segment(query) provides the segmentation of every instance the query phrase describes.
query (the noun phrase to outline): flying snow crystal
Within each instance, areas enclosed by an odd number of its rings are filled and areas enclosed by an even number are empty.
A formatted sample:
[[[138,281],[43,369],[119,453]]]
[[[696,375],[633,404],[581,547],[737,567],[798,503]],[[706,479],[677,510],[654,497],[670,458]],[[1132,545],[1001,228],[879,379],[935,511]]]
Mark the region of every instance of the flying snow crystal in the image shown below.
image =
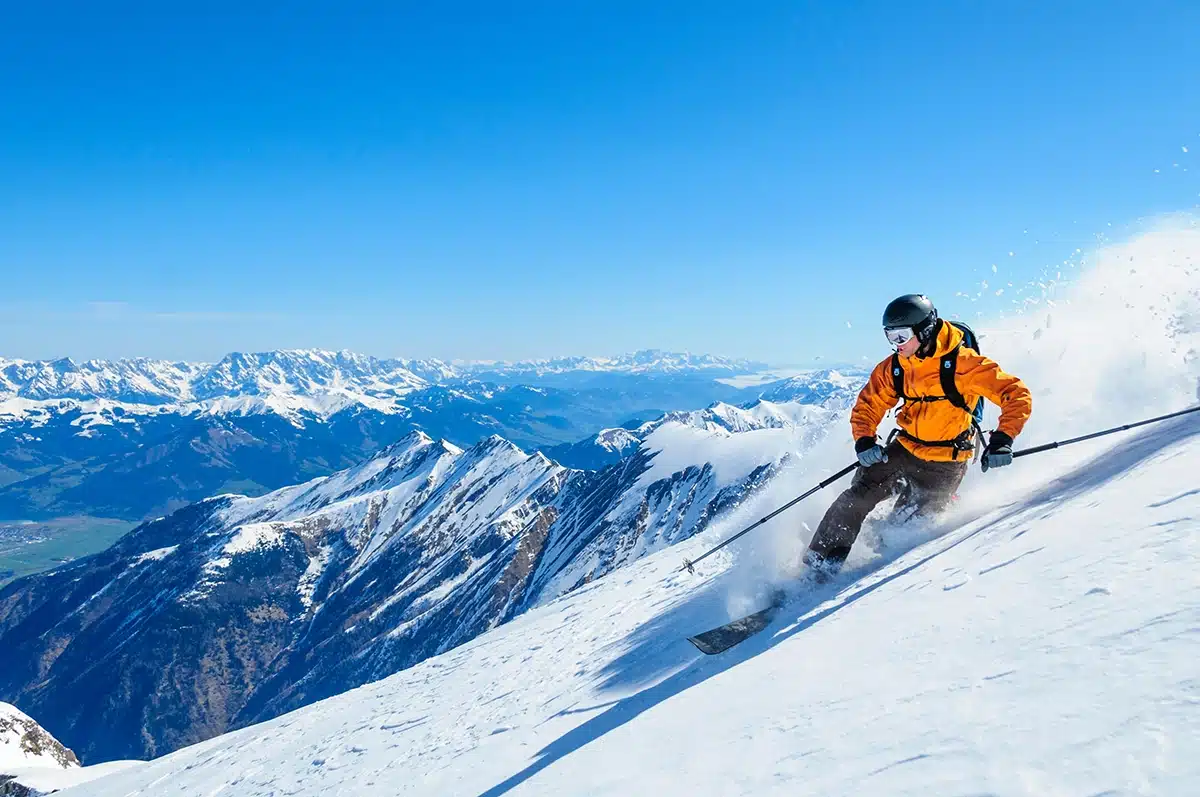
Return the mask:
[[[1004,289],[1002,288],[995,291],[995,296],[999,296],[1003,295],[1004,291]]]
[[[1157,174],[1161,172],[1160,171],[1159,169],[1155,169],[1154,168],[1153,173]]]
[[[1013,257],[1015,252],[1011,251],[1007,254],[1011,257]]]
[[[846,321],[846,324],[847,328],[852,328],[851,322],[850,321]]]
[[[981,288],[985,290],[988,288],[988,283],[986,280],[981,283]]]
[[[1189,151],[1188,147],[1186,146],[1182,146],[1181,148],[1183,153],[1188,153]]]
[[[998,269],[996,264],[992,264],[991,268],[993,273],[997,273]]]

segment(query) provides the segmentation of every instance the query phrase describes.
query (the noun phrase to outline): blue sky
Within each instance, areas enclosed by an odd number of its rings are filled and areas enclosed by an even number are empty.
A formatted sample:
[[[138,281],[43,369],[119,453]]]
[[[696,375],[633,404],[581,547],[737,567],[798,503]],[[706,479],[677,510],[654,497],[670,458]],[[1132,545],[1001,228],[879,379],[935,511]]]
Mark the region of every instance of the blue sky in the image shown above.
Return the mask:
[[[927,291],[947,313],[994,313],[1009,307],[1009,296],[965,302],[998,263],[999,276],[1019,284],[1105,233],[1120,237],[1152,214],[1192,209],[1200,191],[1200,5],[1194,2],[914,3],[546,2],[531,3],[9,3],[0,43],[0,358],[155,356],[213,360],[228,351],[294,347],[346,348],[382,356],[524,358],[654,347],[754,357],[778,363],[878,358],[887,352],[877,325],[882,305],[899,292]]]

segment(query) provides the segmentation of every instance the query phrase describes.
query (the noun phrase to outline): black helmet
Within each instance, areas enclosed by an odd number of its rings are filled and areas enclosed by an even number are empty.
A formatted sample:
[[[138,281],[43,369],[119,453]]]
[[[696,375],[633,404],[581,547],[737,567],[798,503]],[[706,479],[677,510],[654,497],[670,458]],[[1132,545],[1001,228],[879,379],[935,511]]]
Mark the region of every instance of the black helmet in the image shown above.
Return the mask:
[[[917,294],[909,294],[898,297],[888,304],[883,314],[882,323],[884,329],[906,327],[912,328],[915,335],[924,343],[931,339],[936,332],[938,317],[937,311],[932,303],[926,296]]]

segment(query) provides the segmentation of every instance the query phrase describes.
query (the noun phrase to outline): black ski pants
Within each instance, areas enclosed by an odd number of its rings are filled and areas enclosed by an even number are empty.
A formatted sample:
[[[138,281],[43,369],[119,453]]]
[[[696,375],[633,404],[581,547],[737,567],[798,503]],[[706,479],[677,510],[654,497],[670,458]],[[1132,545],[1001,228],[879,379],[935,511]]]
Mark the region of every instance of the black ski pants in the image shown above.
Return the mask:
[[[969,460],[943,462],[924,460],[915,456],[896,440],[887,447],[888,461],[866,468],[860,467],[856,470],[850,487],[843,492],[828,509],[810,543],[806,561],[809,565],[822,564],[832,568],[840,567],[848,556],[866,517],[880,502],[903,489],[905,502],[913,507],[916,515],[931,515],[943,510],[949,503],[966,473]]]

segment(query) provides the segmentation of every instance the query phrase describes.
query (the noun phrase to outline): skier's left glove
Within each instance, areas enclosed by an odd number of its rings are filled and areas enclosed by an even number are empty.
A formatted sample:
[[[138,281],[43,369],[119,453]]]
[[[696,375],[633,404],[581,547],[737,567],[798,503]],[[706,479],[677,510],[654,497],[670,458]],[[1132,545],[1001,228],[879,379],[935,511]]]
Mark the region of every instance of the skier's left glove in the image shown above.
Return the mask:
[[[987,446],[981,458],[981,469],[985,472],[992,468],[1010,465],[1013,460],[1012,444],[1014,440],[1008,435],[999,431],[995,431],[991,435]]]

